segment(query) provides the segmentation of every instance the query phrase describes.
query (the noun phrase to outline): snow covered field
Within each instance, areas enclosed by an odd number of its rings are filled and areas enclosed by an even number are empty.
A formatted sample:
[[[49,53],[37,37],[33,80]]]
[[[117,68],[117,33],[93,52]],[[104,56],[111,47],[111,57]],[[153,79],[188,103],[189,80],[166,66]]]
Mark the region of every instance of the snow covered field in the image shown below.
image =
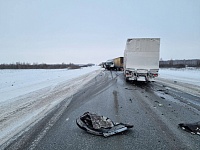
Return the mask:
[[[161,78],[170,79],[176,81],[178,81],[186,83],[193,84],[199,86],[200,86],[200,69],[192,68],[188,68],[178,69],[172,68],[170,69],[159,69],[159,77]]]
[[[38,120],[42,118],[56,105],[67,98],[69,103],[75,93],[85,85],[92,79],[99,74],[101,69],[97,66],[80,69],[70,70],[65,69],[39,70],[0,70],[0,145],[15,135],[20,131],[32,124],[37,122]]]
[[[179,90],[196,96],[200,97],[200,69],[196,68],[192,68],[176,69],[172,68],[174,69],[160,69],[159,72],[159,76],[160,77],[156,78],[156,81],[161,83]]]
[[[76,78],[80,76],[100,68],[98,67],[87,67],[87,68],[71,70],[63,69],[47,69],[19,70],[0,70],[0,93],[1,97],[0,102],[4,102],[4,101],[8,102],[11,99],[20,95],[23,95],[40,89],[44,88],[48,86],[52,86],[59,83],[59,82],[66,81],[70,79]]]

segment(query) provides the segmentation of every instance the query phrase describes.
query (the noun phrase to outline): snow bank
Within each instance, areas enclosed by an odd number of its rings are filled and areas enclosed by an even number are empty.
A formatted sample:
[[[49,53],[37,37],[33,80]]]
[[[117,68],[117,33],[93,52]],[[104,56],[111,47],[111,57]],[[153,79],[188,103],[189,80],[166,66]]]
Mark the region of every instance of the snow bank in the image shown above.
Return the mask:
[[[10,99],[16,97],[20,95],[23,95],[42,88],[59,83],[60,82],[75,78],[92,71],[98,69],[99,67],[95,66],[97,67],[89,67],[81,69],[70,70],[66,69],[46,69],[41,69],[15,70],[0,70],[0,99],[1,97],[0,102],[8,101]]]
[[[190,94],[195,96],[200,97],[200,69],[192,68],[185,68],[183,69],[161,69],[159,70],[159,74],[158,78],[155,79],[156,81],[162,83],[160,84],[164,84],[168,86],[179,90]]]
[[[192,68],[177,69],[171,68],[173,69],[161,69],[163,68],[159,69],[159,78],[163,78],[168,79],[179,81],[185,83],[193,84],[199,86],[200,86],[200,69]]]
[[[74,93],[85,86],[89,81],[99,74],[101,69],[97,66],[80,69],[73,70],[63,69],[41,70],[0,70],[0,146],[9,139],[28,126],[34,122],[42,118],[56,105],[65,99],[66,99],[70,102]]]

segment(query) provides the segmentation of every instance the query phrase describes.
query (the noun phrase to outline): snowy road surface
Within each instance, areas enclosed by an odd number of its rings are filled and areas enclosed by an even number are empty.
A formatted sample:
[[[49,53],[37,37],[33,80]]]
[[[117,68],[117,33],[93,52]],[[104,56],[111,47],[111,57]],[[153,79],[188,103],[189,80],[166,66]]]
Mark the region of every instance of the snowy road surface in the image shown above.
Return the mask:
[[[19,131],[27,131],[48,114],[60,102],[65,101],[65,105],[59,115],[65,116],[63,120],[59,118],[58,123],[54,122],[52,128],[53,132],[48,132],[48,136],[43,133],[34,140],[29,148],[44,149],[53,148],[47,143],[56,138],[58,140],[54,148],[60,149],[57,145],[63,148],[81,149],[85,142],[73,145],[73,141],[80,136],[79,140],[86,137],[90,139],[91,136],[80,133],[74,123],[75,118],[86,110],[100,113],[116,119],[115,121],[133,121],[136,126],[136,130],[127,137],[127,141],[131,140],[132,144],[123,140],[127,146],[119,145],[121,148],[130,149],[133,143],[137,148],[147,148],[148,145],[141,146],[142,140],[148,140],[143,142],[155,148],[159,143],[159,148],[167,149],[167,147],[175,148],[175,144],[180,144],[182,141],[187,142],[177,147],[193,148],[200,147],[197,142],[199,137],[189,135],[187,139],[188,134],[178,130],[176,126],[181,121],[195,121],[199,118],[200,104],[199,98],[200,96],[200,88],[198,84],[193,84],[190,80],[200,81],[199,70],[169,70],[171,69],[160,70],[160,77],[150,86],[137,86],[124,83],[123,77],[122,73],[113,73],[113,79],[109,72],[102,71],[99,67],[92,67],[75,70],[0,70],[0,122],[0,148],[4,148],[16,140],[23,132]],[[67,145],[60,145],[65,138],[72,142]],[[145,137],[151,133],[158,143],[151,142],[152,138]],[[111,139],[111,143],[116,144],[121,142],[117,138]],[[188,78],[188,72],[192,72],[193,77]],[[193,137],[192,147],[188,144]],[[90,149],[95,148],[90,145],[86,145]],[[141,127],[151,128],[149,131]],[[180,75],[176,75],[175,71],[178,71]],[[104,142],[109,145],[104,139],[100,143]],[[97,138],[91,137],[97,142]],[[105,144],[102,148],[108,148]],[[113,107],[112,112],[108,109]],[[159,126],[158,130],[154,125]],[[174,139],[169,139],[171,135]],[[95,142],[91,139],[91,144]],[[68,122],[68,128],[65,127]],[[133,107],[129,104],[134,104]],[[67,108],[68,104],[71,107]],[[47,130],[42,131],[47,133]],[[168,107],[162,107],[163,105]],[[65,131],[60,129],[65,129]],[[69,134],[64,134],[66,132]],[[172,142],[170,147],[170,142]]]

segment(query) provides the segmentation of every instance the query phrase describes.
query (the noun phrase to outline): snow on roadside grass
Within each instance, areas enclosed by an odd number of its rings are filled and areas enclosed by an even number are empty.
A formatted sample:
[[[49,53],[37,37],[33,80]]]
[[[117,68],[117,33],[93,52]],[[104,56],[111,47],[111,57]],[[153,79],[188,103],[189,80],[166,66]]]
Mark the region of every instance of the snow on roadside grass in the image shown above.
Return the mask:
[[[0,70],[0,102],[8,101],[10,99],[36,90],[39,89],[64,81],[75,78],[92,71],[100,67],[87,67],[87,68],[71,70],[65,69],[41,69],[15,70]]]
[[[200,86],[200,69],[192,68],[174,69],[176,68],[166,69],[161,68],[160,70],[159,68],[159,78],[172,79],[170,80],[178,81],[186,83],[193,84],[199,86]]]
[[[87,68],[72,70],[63,69],[55,70],[0,70],[0,124],[0,145],[1,145],[22,130],[28,126],[32,123],[44,117],[52,108],[65,99],[66,99],[70,102],[74,93],[75,93],[96,76],[97,76],[100,71],[99,67],[87,67]]]
[[[168,86],[179,90],[196,96],[199,97],[200,97],[200,69],[196,68],[192,68],[176,69],[175,68],[171,69],[165,69],[161,68],[159,71],[159,75],[158,78],[155,79],[156,81],[162,83],[160,84],[164,84]]]

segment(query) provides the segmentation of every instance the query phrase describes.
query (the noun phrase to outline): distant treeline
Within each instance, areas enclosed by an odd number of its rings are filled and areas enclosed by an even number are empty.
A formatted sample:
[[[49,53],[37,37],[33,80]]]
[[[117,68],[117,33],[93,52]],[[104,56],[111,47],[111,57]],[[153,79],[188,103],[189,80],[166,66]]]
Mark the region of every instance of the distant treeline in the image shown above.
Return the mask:
[[[94,64],[79,65],[71,63],[67,64],[64,63],[60,64],[44,64],[46,63],[39,64],[35,63],[31,64],[27,63],[22,63],[18,62],[14,64],[0,64],[0,69],[62,69],[66,68],[71,69],[78,69],[82,67],[84,67],[93,66]]]
[[[159,67],[162,68],[178,68],[193,67],[200,67],[200,59],[191,59],[189,60],[172,60],[162,61],[164,60],[159,61]]]

